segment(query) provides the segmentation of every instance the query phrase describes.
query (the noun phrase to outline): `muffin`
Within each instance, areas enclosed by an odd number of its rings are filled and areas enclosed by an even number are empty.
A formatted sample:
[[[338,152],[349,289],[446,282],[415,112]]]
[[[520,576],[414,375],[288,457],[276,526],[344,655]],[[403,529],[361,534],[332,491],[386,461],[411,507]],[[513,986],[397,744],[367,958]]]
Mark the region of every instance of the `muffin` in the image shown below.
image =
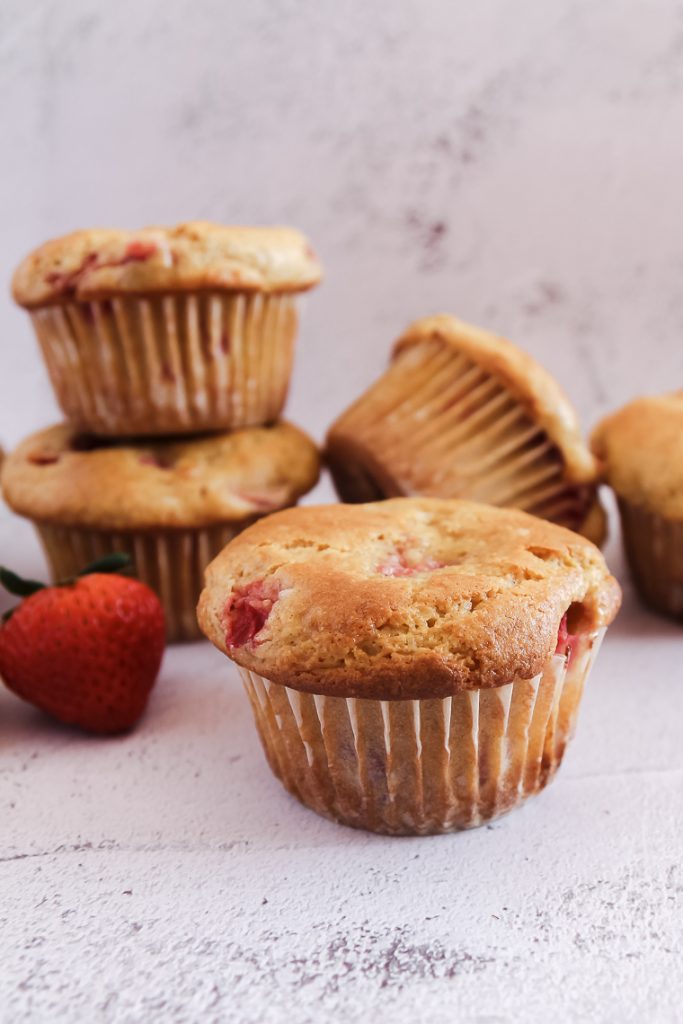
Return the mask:
[[[294,426],[282,423],[272,427],[250,428],[209,437],[123,444],[106,443],[78,433],[68,425],[55,426],[28,437],[6,460],[1,476],[5,500],[15,512],[32,520],[41,539],[55,580],[71,577],[93,561],[112,551],[130,552],[137,575],[158,593],[164,606],[169,640],[188,640],[198,636],[195,609],[207,563],[241,530],[262,515],[293,504],[318,481],[319,455],[312,441]]]
[[[575,412],[554,379],[534,360],[511,343],[445,314],[416,321],[396,343],[388,371],[331,426],[327,439],[327,459],[342,501],[361,502],[387,497],[419,495],[467,499],[520,509],[577,531],[599,544],[604,540],[606,520],[596,491],[597,465],[581,438]]]
[[[476,826],[512,808],[543,788],[557,769],[574,728],[583,686],[605,629],[617,611],[621,594],[597,547],[572,532],[517,511],[454,500],[400,498],[372,504],[299,508],[269,516],[244,531],[209,565],[198,611],[201,629],[239,667],[269,764],[289,792],[318,813],[352,826],[392,834],[439,833]]]
[[[286,400],[297,328],[296,294],[316,285],[322,273],[308,242],[299,232],[285,228],[226,227],[195,221],[172,228],[151,227],[136,232],[104,229],[83,230],[48,242],[27,256],[13,275],[13,298],[29,311],[59,403],[68,419],[82,432],[114,436],[154,435],[219,430],[274,422]]]
[[[637,399],[601,422],[592,435],[592,448],[602,465],[605,478],[616,494],[620,511],[624,546],[634,582],[644,602],[659,612],[683,619],[683,391],[674,394]]]

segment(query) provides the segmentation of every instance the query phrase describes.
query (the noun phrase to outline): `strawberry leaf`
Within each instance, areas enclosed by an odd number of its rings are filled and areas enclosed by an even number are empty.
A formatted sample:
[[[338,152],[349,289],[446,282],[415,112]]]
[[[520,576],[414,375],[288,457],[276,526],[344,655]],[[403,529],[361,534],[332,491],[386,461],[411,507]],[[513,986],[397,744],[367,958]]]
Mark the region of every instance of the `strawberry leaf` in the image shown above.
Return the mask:
[[[45,584],[37,581],[22,578],[5,567],[0,566],[0,584],[9,592],[17,596],[26,597],[40,590],[45,589]]]
[[[129,554],[122,552],[114,552],[103,557],[91,563],[78,573],[79,577],[94,573],[116,573],[131,566],[131,558]]]

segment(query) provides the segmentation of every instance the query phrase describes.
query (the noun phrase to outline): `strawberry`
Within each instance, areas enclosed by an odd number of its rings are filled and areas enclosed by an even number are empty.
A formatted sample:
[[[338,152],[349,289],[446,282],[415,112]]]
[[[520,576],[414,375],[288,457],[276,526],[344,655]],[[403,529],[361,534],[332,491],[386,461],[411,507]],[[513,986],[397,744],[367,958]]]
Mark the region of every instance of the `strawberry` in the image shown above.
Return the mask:
[[[0,567],[0,582],[11,592],[25,598],[21,604],[7,614],[0,630],[0,675],[12,692],[61,721],[95,733],[114,734],[130,729],[142,715],[160,666],[165,644],[164,614],[159,599],[150,588],[136,580],[112,573],[129,562],[128,556],[113,555],[93,564],[72,580],[48,587],[34,581],[25,581]]]

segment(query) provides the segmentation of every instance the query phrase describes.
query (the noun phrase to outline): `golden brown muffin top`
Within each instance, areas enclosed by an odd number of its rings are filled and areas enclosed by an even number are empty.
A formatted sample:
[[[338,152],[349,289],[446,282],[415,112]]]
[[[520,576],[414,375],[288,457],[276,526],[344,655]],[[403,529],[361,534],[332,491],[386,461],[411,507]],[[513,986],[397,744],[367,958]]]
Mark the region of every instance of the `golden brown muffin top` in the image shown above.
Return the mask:
[[[578,483],[593,483],[597,477],[597,464],[582,438],[576,412],[562,389],[550,373],[532,357],[508,340],[480,328],[472,326],[449,314],[441,314],[418,320],[411,325],[395,344],[394,354],[424,342],[437,340],[449,345],[455,351],[463,354],[497,378],[516,396],[534,422],[541,426],[560,451],[565,462],[568,480]]]
[[[603,420],[594,430],[591,440],[593,451],[602,465],[605,479],[620,497],[671,519],[683,519],[683,391],[658,397],[638,398]]]
[[[47,242],[29,254],[15,271],[12,284],[13,297],[18,304],[30,308],[74,300],[88,301],[112,296],[195,290],[285,292],[306,290],[318,283],[321,277],[321,269],[314,252],[304,236],[296,230],[283,227],[229,227],[198,221],[170,227],[150,227],[134,231],[111,229],[81,230]]]
[[[4,498],[14,511],[35,521],[105,530],[196,528],[247,519],[291,505],[318,481],[320,459],[316,446],[303,432],[286,422],[269,427],[255,427],[199,438],[110,443],[79,435],[65,423],[39,432],[24,440],[4,462],[1,479]]]
[[[209,566],[198,608],[199,626],[215,645],[240,665],[275,682],[313,693],[381,699],[444,697],[460,690],[496,686],[538,674],[556,649],[560,624],[567,613],[569,632],[593,632],[611,623],[620,603],[620,590],[595,545],[566,529],[517,511],[460,501],[429,498],[398,498],[365,505],[333,505],[293,509],[263,518],[231,542]]]

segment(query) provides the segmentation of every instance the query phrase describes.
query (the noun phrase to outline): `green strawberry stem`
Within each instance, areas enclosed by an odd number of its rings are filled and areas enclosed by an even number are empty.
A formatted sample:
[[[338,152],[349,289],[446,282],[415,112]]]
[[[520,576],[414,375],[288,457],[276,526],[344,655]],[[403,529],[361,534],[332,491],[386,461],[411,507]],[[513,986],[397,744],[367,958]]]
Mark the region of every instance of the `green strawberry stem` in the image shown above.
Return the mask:
[[[131,566],[131,558],[129,554],[122,552],[113,552],[91,563],[73,577],[56,582],[55,586],[67,586],[74,583],[76,579],[94,573],[116,573]],[[11,594],[21,597],[27,597],[47,587],[45,583],[23,578],[5,567],[0,566],[0,584]],[[2,617],[2,621],[7,621],[15,610],[11,608]]]
[[[77,574],[80,577],[94,573],[116,573],[131,566],[131,558],[129,554],[122,552],[114,552],[103,557],[91,563]]]
[[[4,566],[0,566],[0,582],[5,589],[10,593],[17,596],[25,597],[45,588],[45,584],[37,581],[22,578]]]

